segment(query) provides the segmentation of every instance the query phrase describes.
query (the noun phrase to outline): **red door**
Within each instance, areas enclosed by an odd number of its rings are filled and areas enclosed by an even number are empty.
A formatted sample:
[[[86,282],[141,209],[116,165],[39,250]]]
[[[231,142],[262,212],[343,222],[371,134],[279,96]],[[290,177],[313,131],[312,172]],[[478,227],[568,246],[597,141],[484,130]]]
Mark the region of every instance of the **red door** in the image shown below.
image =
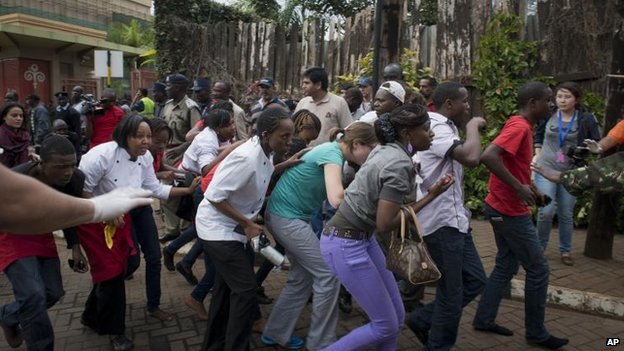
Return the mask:
[[[50,79],[50,63],[46,61],[18,58],[7,59],[0,60],[0,92],[3,98],[5,93],[9,90],[16,90],[19,95],[19,101],[23,104],[27,96],[36,93],[47,106],[52,100],[52,95],[50,89],[51,84]]]

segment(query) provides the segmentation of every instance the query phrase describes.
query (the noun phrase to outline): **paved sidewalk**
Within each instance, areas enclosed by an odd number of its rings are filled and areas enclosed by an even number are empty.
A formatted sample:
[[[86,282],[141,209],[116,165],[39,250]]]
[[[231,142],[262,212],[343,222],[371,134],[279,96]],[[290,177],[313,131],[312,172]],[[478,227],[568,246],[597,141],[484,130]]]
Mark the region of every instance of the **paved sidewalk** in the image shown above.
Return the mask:
[[[546,254],[551,269],[550,280],[550,285],[607,295],[624,299],[624,235],[615,235],[613,250],[613,260],[597,260],[583,256],[586,234],[586,230],[576,230],[573,235],[572,254],[575,262],[574,266],[567,266],[561,263],[558,248],[558,231],[553,228]],[[493,269],[496,252],[496,246],[490,223],[483,221],[472,221],[473,236],[487,274]],[[524,281],[524,272],[521,268],[516,278]]]
[[[205,330],[205,322],[200,322],[191,311],[187,309],[182,300],[193,289],[178,273],[162,270],[162,308],[176,315],[173,321],[164,323],[146,315],[143,263],[133,280],[127,282],[128,307],[127,322],[128,335],[135,341],[136,350],[172,351],[183,350],[199,350]],[[89,275],[71,272],[66,263],[69,251],[64,249],[63,240],[57,242],[61,256],[66,294],[60,302],[49,311],[56,333],[56,350],[111,350],[106,337],[99,336],[83,327],[79,321],[91,284]],[[576,264],[570,268],[560,263],[556,250],[548,249],[552,271],[551,284],[615,295],[624,297],[624,236],[617,236],[614,250],[616,258],[610,261],[596,261],[581,256],[584,239],[584,232],[577,231],[574,241]],[[553,334],[570,338],[570,345],[562,350],[605,350],[606,338],[624,338],[624,321],[548,307],[547,312],[547,326]],[[464,310],[456,350],[525,350],[534,349],[524,342],[524,311],[522,302],[504,299],[497,322],[514,330],[516,334],[511,338],[475,332],[470,325],[477,305],[474,301]],[[474,222],[475,238],[487,272],[491,271],[495,248],[489,224],[485,222]],[[356,306],[350,315],[341,314],[337,334],[343,335],[366,322],[365,314]],[[270,274],[265,286],[267,294],[276,298],[287,277],[287,271],[278,271]],[[405,328],[401,334],[398,350],[420,350],[421,346],[411,332]],[[0,304],[12,301],[11,287],[5,276],[0,274]],[[311,310],[307,306],[296,330],[297,335],[305,336]],[[262,346],[256,333],[253,339],[252,350],[275,350],[275,348]],[[203,259],[193,268],[198,276],[203,273]],[[432,300],[433,288],[427,288],[426,300]],[[0,350],[10,350],[3,340],[0,336]],[[272,305],[261,307],[265,316],[270,312]],[[623,350],[619,347],[612,350]],[[20,350],[26,349],[23,345]]]

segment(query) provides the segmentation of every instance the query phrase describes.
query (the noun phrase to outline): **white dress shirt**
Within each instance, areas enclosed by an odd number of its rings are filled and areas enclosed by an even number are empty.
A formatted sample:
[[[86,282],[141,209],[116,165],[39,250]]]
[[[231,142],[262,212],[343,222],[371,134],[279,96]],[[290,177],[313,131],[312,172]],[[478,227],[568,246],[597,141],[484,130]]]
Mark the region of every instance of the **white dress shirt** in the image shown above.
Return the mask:
[[[152,191],[154,197],[165,200],[168,199],[171,189],[171,185],[164,185],[159,182],[156,176],[153,166],[153,156],[148,152],[144,155],[138,157],[136,161],[131,161],[129,153],[123,148],[119,146],[115,140],[98,145],[82,156],[79,168],[85,175],[84,191],[89,192],[96,196],[107,193],[117,188],[125,187],[142,188]]]
[[[417,214],[424,236],[431,234],[442,227],[452,227],[463,233],[468,233],[470,224],[471,213],[464,205],[463,183],[464,171],[462,164],[454,159],[451,154],[456,146],[461,145],[458,129],[453,122],[441,114],[433,112],[428,112],[431,123],[431,130],[435,133],[431,147],[427,150],[418,152],[414,157],[420,164],[419,174],[422,179],[419,189],[422,194],[426,195],[431,187],[446,174],[452,174],[455,181],[451,188],[441,194],[433,200]]]
[[[231,206],[247,218],[251,219],[257,216],[262,206],[274,168],[272,158],[266,156],[260,144],[258,137],[253,137],[230,153],[221,163],[207,189],[197,212],[195,224],[199,238],[208,241],[238,241],[246,243],[247,239],[245,235],[235,233],[234,229],[238,224],[235,220],[227,216],[217,209],[210,201],[218,203],[227,200]]]
[[[219,141],[216,132],[208,127],[205,127],[193,140],[191,144],[184,154],[182,163],[180,164],[181,169],[198,174],[202,174],[202,168],[212,162],[217,157],[219,152],[218,150],[220,146],[229,145],[229,141],[221,143]]]

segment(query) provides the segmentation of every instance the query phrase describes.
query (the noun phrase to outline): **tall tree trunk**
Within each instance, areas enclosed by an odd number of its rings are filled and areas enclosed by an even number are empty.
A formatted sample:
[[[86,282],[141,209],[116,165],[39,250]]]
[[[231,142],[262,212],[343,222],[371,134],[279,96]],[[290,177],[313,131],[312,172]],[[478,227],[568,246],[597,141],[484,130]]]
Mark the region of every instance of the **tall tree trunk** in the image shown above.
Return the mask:
[[[471,22],[472,0],[438,0],[438,13],[436,45],[436,70],[435,75],[441,79],[452,79],[456,80],[461,78],[470,76],[471,68],[472,46],[472,24]]]
[[[405,0],[384,0],[383,13],[383,29],[381,39],[380,68],[380,73],[383,72],[383,68],[390,63],[398,63],[400,58],[400,44],[402,28],[402,24],[404,16],[404,4]],[[381,82],[382,77],[379,77]]]

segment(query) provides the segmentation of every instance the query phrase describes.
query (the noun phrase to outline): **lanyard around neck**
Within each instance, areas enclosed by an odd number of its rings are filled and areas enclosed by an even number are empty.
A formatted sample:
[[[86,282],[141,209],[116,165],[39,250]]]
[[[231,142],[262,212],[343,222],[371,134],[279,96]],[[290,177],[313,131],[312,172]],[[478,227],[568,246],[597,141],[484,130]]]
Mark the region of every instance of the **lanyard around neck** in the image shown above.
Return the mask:
[[[574,124],[577,113],[577,111],[575,110],[569,123],[565,131],[565,134],[562,130],[562,122],[563,124],[562,118],[562,114],[560,110],[558,112],[558,136],[559,146],[560,148],[564,146],[565,144],[565,140],[569,134]]]

